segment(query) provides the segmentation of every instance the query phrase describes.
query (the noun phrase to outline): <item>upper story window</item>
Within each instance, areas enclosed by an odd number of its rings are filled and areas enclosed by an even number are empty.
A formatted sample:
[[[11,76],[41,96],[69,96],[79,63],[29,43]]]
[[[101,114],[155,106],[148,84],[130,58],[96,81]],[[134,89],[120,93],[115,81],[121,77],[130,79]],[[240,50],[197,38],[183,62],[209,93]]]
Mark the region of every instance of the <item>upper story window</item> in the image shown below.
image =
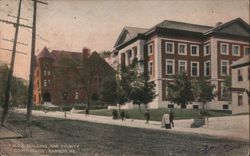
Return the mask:
[[[232,55],[235,56],[240,56],[240,46],[238,45],[233,45],[232,48]]]
[[[241,71],[241,69],[238,69],[238,81],[243,81],[243,77]]]
[[[165,45],[165,52],[170,54],[174,54],[174,43],[172,42],[166,42]]]
[[[224,76],[228,75],[229,73],[229,61],[227,60],[221,60],[221,75]]]
[[[199,76],[199,62],[191,62],[191,76]]]
[[[204,47],[204,56],[206,56],[210,54],[210,44],[206,44]]]
[[[44,76],[48,75],[47,74],[47,70],[44,70]]]
[[[44,80],[44,87],[47,87],[47,80]]]
[[[48,75],[49,77],[51,73],[49,69],[47,73]]]
[[[183,73],[187,71],[187,61],[183,60],[179,60],[178,65],[178,69],[179,73]]]
[[[199,56],[199,46],[197,45],[191,45],[190,48],[191,56]]]
[[[75,98],[76,100],[79,99],[79,92],[77,90],[75,93]]]
[[[223,43],[221,43],[220,48],[220,53],[224,55],[228,55],[229,53],[229,44]]]
[[[153,44],[152,43],[148,45],[148,55],[152,55],[153,53]]]
[[[170,59],[166,59],[166,75],[172,75],[175,73],[174,66],[175,68],[174,64],[174,60]]]
[[[243,95],[242,94],[238,94],[238,106],[242,106],[243,104]]]
[[[179,43],[178,46],[178,54],[181,55],[187,55],[187,46],[188,45]]]
[[[210,61],[206,61],[205,63],[204,61],[204,74],[205,76],[209,76],[210,74],[211,64],[210,66]]]
[[[245,55],[250,55],[250,48],[249,47],[245,47],[244,51]]]
[[[148,71],[149,75],[153,75],[153,63],[154,62],[150,61],[148,63]]]

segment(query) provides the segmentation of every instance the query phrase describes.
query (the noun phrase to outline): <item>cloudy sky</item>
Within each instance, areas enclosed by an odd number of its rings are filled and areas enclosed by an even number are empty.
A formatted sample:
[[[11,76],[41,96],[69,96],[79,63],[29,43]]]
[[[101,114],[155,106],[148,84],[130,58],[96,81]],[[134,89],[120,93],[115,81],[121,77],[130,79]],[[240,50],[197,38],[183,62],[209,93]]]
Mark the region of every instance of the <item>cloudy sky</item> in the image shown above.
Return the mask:
[[[39,5],[38,9],[37,28],[37,40],[36,44],[37,54],[46,45],[51,51],[52,49],[74,51],[81,51],[85,45],[95,51],[112,50],[114,44],[119,34],[124,26],[130,26],[148,28],[166,19],[213,26],[218,22],[225,22],[240,17],[249,24],[249,0],[161,0],[157,1],[145,0],[41,0],[48,3],[48,6],[43,5]],[[29,43],[28,46],[19,45],[17,50],[28,53],[26,55],[17,54],[14,73],[24,78],[28,78],[29,64],[29,60],[31,31],[26,28],[20,28],[19,38],[19,42]],[[0,19],[15,21],[15,18],[8,16],[8,14],[16,16],[18,4],[19,0],[0,0]],[[0,47],[12,49],[12,44],[1,39],[13,39],[14,33],[14,27],[0,22]],[[31,0],[23,0],[22,13],[22,18],[32,19],[32,12],[33,4]],[[0,59],[6,62],[10,62],[10,52],[5,51],[0,49]],[[23,24],[31,25],[32,21],[21,20]]]

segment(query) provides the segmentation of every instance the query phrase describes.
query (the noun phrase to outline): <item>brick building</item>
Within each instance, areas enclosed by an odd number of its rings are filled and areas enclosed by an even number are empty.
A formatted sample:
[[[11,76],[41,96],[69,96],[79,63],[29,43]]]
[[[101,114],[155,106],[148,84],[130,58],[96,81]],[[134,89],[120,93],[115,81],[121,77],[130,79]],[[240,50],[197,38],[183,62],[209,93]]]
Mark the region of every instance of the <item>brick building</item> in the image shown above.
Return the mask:
[[[190,78],[206,77],[211,83],[215,85],[218,92],[217,96],[213,102],[207,105],[209,109],[231,109],[226,94],[224,94],[223,83],[226,76],[231,74],[230,68],[230,64],[242,57],[246,54],[250,52],[249,42],[250,36],[250,26],[240,18],[238,18],[225,23],[218,22],[214,27],[166,20],[156,25],[149,29],[130,27],[124,27],[117,40],[114,46],[114,50],[113,55],[116,62],[122,65],[128,65],[136,56],[141,63],[140,66],[140,71],[148,70],[150,76],[150,80],[155,82],[156,86],[156,91],[158,95],[153,102],[149,104],[149,108],[170,107],[179,107],[167,101],[167,81],[173,81],[173,75],[184,70]],[[187,107],[196,108],[202,106],[198,103],[195,102]]]
[[[92,52],[92,54],[88,48],[84,48],[82,52],[74,52],[53,50],[50,52],[45,46],[42,51],[37,55],[36,59],[36,63],[34,83],[34,104],[41,104],[45,101],[51,102],[52,104],[59,105],[64,104],[87,103],[88,96],[91,101],[101,101],[101,93],[103,81],[107,78],[115,78],[115,74],[113,68],[101,58],[97,52]]]

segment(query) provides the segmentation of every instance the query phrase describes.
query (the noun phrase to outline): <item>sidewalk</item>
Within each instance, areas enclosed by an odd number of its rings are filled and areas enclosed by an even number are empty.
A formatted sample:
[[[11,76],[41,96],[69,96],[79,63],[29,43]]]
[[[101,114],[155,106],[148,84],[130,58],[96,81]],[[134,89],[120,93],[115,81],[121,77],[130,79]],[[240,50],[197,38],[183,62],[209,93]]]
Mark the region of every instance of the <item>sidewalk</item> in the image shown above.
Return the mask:
[[[161,122],[155,121],[151,121],[146,125],[144,120],[140,120],[128,119],[123,122],[120,120],[114,120],[110,117],[101,116],[97,116],[91,115],[87,116],[84,114],[73,113],[67,112],[67,119],[85,121],[105,124],[122,126],[138,128],[157,130],[172,132],[190,133],[202,135],[207,135],[216,137],[220,137],[245,141],[249,141],[249,116],[247,115],[232,116],[224,117],[209,118],[209,126],[198,128],[190,128],[190,124],[192,123],[192,119],[184,120],[175,120],[175,127],[172,129],[168,129],[168,130],[161,128]],[[34,111],[31,113],[35,116],[42,116],[60,118],[64,118],[64,112],[49,112],[45,114],[43,111]],[[26,110],[22,109],[16,110],[16,112],[22,113],[26,113]]]

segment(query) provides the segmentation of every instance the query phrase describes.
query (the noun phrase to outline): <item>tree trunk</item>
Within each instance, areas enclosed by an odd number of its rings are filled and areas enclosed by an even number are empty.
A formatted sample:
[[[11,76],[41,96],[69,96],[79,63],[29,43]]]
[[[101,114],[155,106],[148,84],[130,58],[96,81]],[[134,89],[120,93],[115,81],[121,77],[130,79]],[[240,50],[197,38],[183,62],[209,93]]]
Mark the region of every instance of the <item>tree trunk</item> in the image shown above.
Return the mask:
[[[139,103],[139,117],[141,120],[141,108]]]

